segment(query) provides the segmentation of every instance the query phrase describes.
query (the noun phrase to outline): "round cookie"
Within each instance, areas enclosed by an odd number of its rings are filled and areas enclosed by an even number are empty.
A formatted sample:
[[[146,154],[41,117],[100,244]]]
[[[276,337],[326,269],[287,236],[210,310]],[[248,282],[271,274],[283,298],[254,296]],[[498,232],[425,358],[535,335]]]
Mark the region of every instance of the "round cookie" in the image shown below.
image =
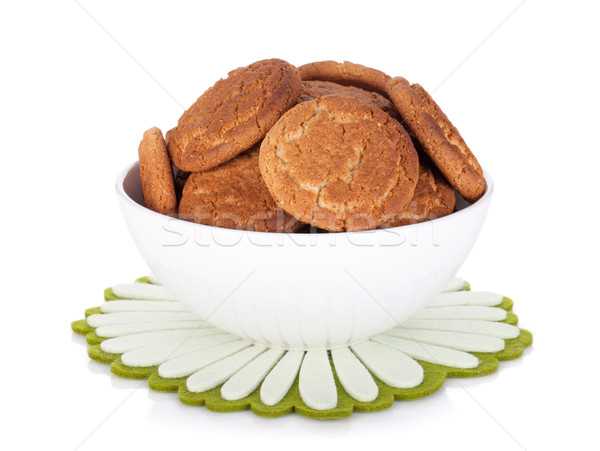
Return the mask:
[[[433,169],[424,158],[420,159],[419,176],[413,197],[410,202],[399,215],[387,222],[382,228],[389,227],[394,227],[422,222],[442,217],[447,215],[453,212],[455,204],[455,195],[453,189],[435,167]]]
[[[343,97],[350,98],[364,102],[370,105],[381,109],[396,119],[400,119],[395,107],[391,101],[382,95],[375,92],[366,90],[352,86],[346,86],[332,82],[317,80],[311,80],[309,81],[303,81],[299,98],[298,103],[321,98],[328,95],[335,95]]]
[[[376,69],[353,63],[346,61],[339,63],[335,61],[321,61],[303,65],[298,68],[304,81],[315,80],[329,81],[341,84],[354,86],[371,91],[377,92],[383,95],[387,95],[386,84],[390,80],[390,76]]]
[[[161,131],[158,127],[153,127],[145,132],[138,148],[140,176],[144,201],[147,208],[159,213],[172,216],[175,215],[177,208],[177,200],[175,192],[171,163],[168,156],[164,139]]]
[[[381,110],[356,100],[328,95],[321,99],[301,103],[286,113],[267,134],[260,148],[260,170],[270,192],[278,205],[299,220],[329,231],[350,231],[372,229],[401,213],[412,197],[418,177],[418,156],[409,136],[399,123]]]
[[[176,128],[177,127],[174,127],[166,132],[164,136],[165,142],[168,148],[171,138]]]
[[[175,191],[172,169],[161,130],[157,127],[153,127],[145,132],[138,148],[140,177],[143,197],[146,207],[158,213],[172,216],[176,215],[177,209],[177,198]]]
[[[428,93],[418,84],[410,84],[403,77],[397,77],[390,80],[387,86],[387,93],[403,119],[402,123],[421,145],[427,154],[454,188],[469,202],[474,202],[482,196],[486,188],[486,184],[481,167],[458,131]]]
[[[277,59],[270,59],[256,62],[246,67],[239,68],[229,73],[227,78],[219,81],[200,96],[197,100],[181,117],[176,128],[169,134],[168,151],[175,166],[186,171],[203,171],[217,166],[231,159],[261,140],[266,133],[284,112],[296,103],[300,92],[301,78],[298,70],[287,62]]]
[[[208,171],[192,173],[186,181],[179,207],[179,218],[189,221],[219,227],[268,232],[292,232],[304,225],[277,207],[261,176],[258,163],[259,153],[259,144],[226,163]]]

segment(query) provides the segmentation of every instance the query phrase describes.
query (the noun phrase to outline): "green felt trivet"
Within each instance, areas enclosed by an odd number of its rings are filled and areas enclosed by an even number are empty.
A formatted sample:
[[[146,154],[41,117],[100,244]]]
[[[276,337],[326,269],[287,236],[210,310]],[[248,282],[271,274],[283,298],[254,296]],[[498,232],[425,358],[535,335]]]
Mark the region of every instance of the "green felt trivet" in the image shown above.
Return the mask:
[[[110,338],[99,336],[96,327],[92,327],[85,318],[72,323],[72,330],[76,333],[85,335],[89,345],[88,354],[90,358],[96,361],[109,364],[112,372],[121,377],[133,379],[147,379],[149,387],[154,390],[164,392],[178,392],[182,403],[195,406],[204,405],[210,410],[218,412],[227,412],[251,409],[254,413],[266,417],[278,417],[294,411],[308,417],[321,419],[347,417],[354,411],[368,412],[381,410],[392,406],[394,400],[411,400],[424,397],[433,393],[441,387],[446,377],[476,377],[493,373],[498,369],[499,361],[515,359],[521,356],[524,348],[532,344],[532,334],[524,329],[517,329],[518,336],[504,340],[504,349],[496,352],[467,352],[479,360],[477,366],[470,368],[457,368],[414,359],[423,369],[422,381],[416,386],[409,388],[397,388],[384,383],[373,371],[369,371],[378,391],[376,398],[369,401],[359,401],[350,396],[341,383],[332,360],[331,352],[327,353],[337,393],[337,406],[322,410],[307,406],[300,393],[300,378],[298,374],[287,394],[275,405],[267,405],[261,400],[260,385],[247,396],[237,400],[225,400],[221,394],[222,384],[202,392],[193,392],[188,389],[187,383],[190,376],[169,378],[160,376],[158,371],[159,365],[147,366],[129,366],[122,363],[121,353],[111,353],[103,351],[101,343]],[[513,303],[509,298],[499,297],[496,307],[507,311],[505,318],[497,322],[516,325],[518,318],[511,312]],[[102,307],[94,307],[86,310],[86,318],[90,317],[99,322],[98,315],[110,315],[114,313],[103,313]],[[113,288],[106,288],[104,295],[106,301],[127,300],[114,294]],[[145,276],[135,282],[149,285],[150,280]],[[462,290],[470,288],[465,282]]]

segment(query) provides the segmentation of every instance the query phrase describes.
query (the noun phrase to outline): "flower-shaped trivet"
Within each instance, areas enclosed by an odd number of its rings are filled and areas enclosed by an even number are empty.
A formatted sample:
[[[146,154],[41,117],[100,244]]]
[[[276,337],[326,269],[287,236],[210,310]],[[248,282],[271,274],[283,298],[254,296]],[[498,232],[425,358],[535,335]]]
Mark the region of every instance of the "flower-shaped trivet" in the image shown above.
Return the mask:
[[[212,326],[184,307],[151,275],[130,284],[116,285],[105,290],[105,301],[101,306],[86,310],[86,318],[72,323],[73,332],[87,336],[89,358],[112,365],[110,370],[118,376],[135,379],[147,379],[150,388],[159,391],[178,391],[181,402],[190,405],[204,405],[211,410],[223,412],[250,409],[259,416],[276,417],[294,411],[313,418],[339,418],[351,415],[352,411],[375,411],[390,407],[394,400],[408,400],[427,396],[441,387],[446,377],[469,377],[487,375],[497,370],[500,360],[516,359],[532,341],[531,333],[517,327],[517,317],[511,312],[513,301],[495,293],[471,290],[463,279],[455,279],[429,306],[398,326],[357,345],[329,350],[287,351],[256,345]]]

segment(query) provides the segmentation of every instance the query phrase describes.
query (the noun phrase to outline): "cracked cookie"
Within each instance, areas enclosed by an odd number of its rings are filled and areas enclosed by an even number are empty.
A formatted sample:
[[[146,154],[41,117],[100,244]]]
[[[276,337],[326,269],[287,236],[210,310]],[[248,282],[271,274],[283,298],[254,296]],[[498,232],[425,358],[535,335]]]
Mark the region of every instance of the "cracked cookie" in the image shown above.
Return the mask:
[[[219,227],[268,232],[293,232],[304,225],[277,207],[261,176],[258,163],[259,153],[259,143],[252,148],[216,168],[202,172],[191,173],[185,184],[179,208],[179,218],[189,221]]]
[[[246,67],[235,69],[201,95],[197,100],[181,117],[176,128],[169,133],[168,150],[174,165],[180,169],[188,171],[202,171],[213,168],[229,160],[261,140],[266,133],[285,111],[295,104],[300,92],[301,78],[298,70],[287,62],[277,59],[270,59],[256,62]]]
[[[427,154],[450,183],[467,201],[474,202],[482,196],[486,187],[482,169],[477,160],[457,130],[430,95],[418,84],[411,84],[402,77],[397,77],[390,80],[387,85],[387,93],[403,119],[402,123],[408,131],[421,145]]]
[[[332,82],[317,80],[311,80],[309,81],[303,81],[299,98],[298,103],[321,98],[328,95],[335,95],[350,98],[364,102],[370,105],[381,109],[396,119],[399,119],[399,116],[394,105],[390,100],[378,93],[372,91],[368,91],[354,86],[346,86]]]
[[[380,94],[387,95],[386,89],[386,85],[391,77],[379,70],[346,61],[339,63],[335,61],[321,61],[306,64],[298,68],[304,81],[315,80],[329,81],[345,85],[355,86],[366,90],[378,92]]]
[[[419,166],[417,153],[408,134],[399,123],[381,110],[353,99],[330,96],[299,104],[282,116],[264,138],[260,151],[260,171],[276,203],[287,212],[301,221],[329,231],[355,231],[375,228],[400,214],[412,198],[417,183]]]
[[[158,213],[174,216],[177,210],[177,202],[171,165],[167,152],[165,142],[161,131],[158,127],[153,127],[145,132],[138,148],[140,175],[143,196],[146,207]]]
[[[413,197],[410,202],[399,215],[388,221],[382,228],[399,226],[418,223],[442,217],[447,215],[453,212],[455,204],[455,197],[454,190],[435,167],[432,167],[426,158],[420,158],[419,171],[419,176]]]

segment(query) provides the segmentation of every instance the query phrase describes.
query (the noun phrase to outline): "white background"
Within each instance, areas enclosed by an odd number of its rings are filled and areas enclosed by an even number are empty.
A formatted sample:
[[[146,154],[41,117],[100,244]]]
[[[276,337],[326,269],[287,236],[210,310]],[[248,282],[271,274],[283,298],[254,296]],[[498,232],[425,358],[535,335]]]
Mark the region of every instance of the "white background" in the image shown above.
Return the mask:
[[[499,2],[226,2],[106,2],[80,1],[2,3],[0,10],[0,122],[2,129],[2,314],[1,407],[5,416],[0,442],[12,443],[8,449],[122,449],[135,445],[142,449],[178,449],[280,445],[281,449],[319,445],[343,448],[451,449],[598,449],[598,403],[599,231],[598,198],[600,72],[598,2],[550,2],[538,0]],[[439,392],[423,400],[396,403],[393,408],[373,414],[356,414],[347,420],[320,422],[293,415],[269,421],[248,412],[220,414],[179,404],[176,395],[150,392],[144,382],[124,380],[110,374],[108,367],[88,360],[83,338],[70,333],[70,322],[101,301],[105,286],[133,279],[148,272],[120,217],[112,184],[119,170],[137,158],[137,146],[144,130],[155,125],[167,131],[202,92],[230,70],[269,57],[281,57],[296,65],[324,59],[350,60],[405,77],[429,90],[458,128],[496,184],[495,199],[480,238],[460,273],[477,289],[497,291],[514,298],[521,325],[534,333],[534,346],[518,361],[502,363],[499,373],[482,378],[447,382]]]

